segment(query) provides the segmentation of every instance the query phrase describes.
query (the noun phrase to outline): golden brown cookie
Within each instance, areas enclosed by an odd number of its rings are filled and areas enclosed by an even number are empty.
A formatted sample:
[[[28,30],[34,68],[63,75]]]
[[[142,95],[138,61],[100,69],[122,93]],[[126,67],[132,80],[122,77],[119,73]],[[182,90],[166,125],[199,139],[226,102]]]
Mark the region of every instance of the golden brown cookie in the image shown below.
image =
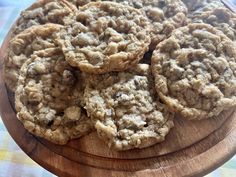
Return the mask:
[[[100,138],[110,147],[117,150],[125,150],[137,148],[143,148],[151,146],[162,141],[164,141],[165,137],[173,126],[173,114],[168,111],[165,105],[160,102],[155,92],[154,84],[149,65],[145,64],[139,64],[135,67],[125,72],[112,73],[101,75],[94,75],[87,77],[89,82],[86,87],[84,96],[87,113],[91,117],[95,124],[95,127]]]
[[[63,54],[59,48],[50,48],[35,52],[24,64],[21,69],[19,80],[15,96],[15,102],[17,113],[17,117],[28,131],[37,136],[42,137],[56,144],[66,144],[71,139],[78,138],[90,132],[93,126],[90,120],[86,115],[86,113],[81,106],[81,102],[83,93],[83,87],[82,82],[79,76],[80,74],[68,65],[64,58]]]
[[[195,23],[175,30],[170,37],[159,44],[153,54],[151,66],[152,66],[152,71],[155,78],[155,84],[156,90],[164,103],[173,111],[178,113],[188,119],[203,119],[212,117],[217,115],[224,110],[226,110],[236,105],[236,48],[233,42],[220,31],[209,25]]]
[[[79,68],[84,72],[97,74],[106,73],[112,71],[121,71],[129,68],[138,63],[142,59],[144,54],[148,49],[150,43],[149,28],[149,23],[147,18],[138,10],[128,6],[125,6],[117,3],[107,2],[93,2],[81,7],[76,17],[71,17],[71,22],[60,31],[57,35],[57,40],[63,51],[67,61],[73,66]]]

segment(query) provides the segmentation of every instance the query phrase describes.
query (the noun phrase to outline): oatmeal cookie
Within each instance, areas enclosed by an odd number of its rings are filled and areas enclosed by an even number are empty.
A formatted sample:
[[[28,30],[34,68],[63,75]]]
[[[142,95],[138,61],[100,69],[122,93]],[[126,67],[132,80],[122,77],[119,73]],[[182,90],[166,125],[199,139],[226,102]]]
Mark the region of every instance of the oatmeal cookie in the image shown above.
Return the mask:
[[[187,9],[184,3],[180,0],[108,0],[131,6],[144,12],[144,13],[148,18],[151,24],[151,40],[150,51],[154,50],[157,44],[168,36],[169,36],[172,31],[176,28],[177,28],[184,25],[182,24],[185,24],[186,20]]]
[[[35,52],[24,64],[21,69],[17,88],[15,96],[15,101],[18,119],[22,122],[24,126],[28,131],[37,136],[42,137],[54,143],[61,144],[66,144],[68,140],[79,137],[90,132],[92,125],[90,120],[86,115],[85,111],[81,107],[81,100],[83,93],[83,88],[82,81],[78,76],[78,71],[72,69],[65,60],[60,48],[49,48],[47,49]]]
[[[187,8],[186,7],[184,3],[180,0],[111,0],[114,1],[119,2],[142,10],[148,18],[150,22],[152,27],[151,30],[151,40],[150,50],[154,50],[157,44],[164,39],[169,36],[172,31],[177,28],[184,25],[186,21]]]
[[[197,14],[193,14],[191,21],[191,22],[198,23],[206,23],[211,25],[215,27],[219,30],[223,32],[228,37],[232,40],[235,41],[236,39],[236,15],[226,8],[222,7],[223,8],[216,8],[212,10]]]
[[[36,25],[29,28],[14,37],[9,43],[9,45],[6,58],[4,60],[4,75],[5,81],[8,87],[9,88],[13,91],[15,91],[17,82],[19,75],[19,71],[21,67],[34,51],[36,51],[48,48],[55,47],[56,45],[52,39],[52,34],[58,32],[62,26],[61,25],[53,24],[46,24],[44,25]]]
[[[86,109],[88,114],[95,123],[95,127],[100,138],[103,139],[108,146],[118,150],[126,150],[136,148],[144,148],[155,144],[159,142],[164,141],[165,137],[173,126],[173,114],[169,112],[163,104],[159,102],[158,98],[155,94],[155,90],[153,80],[150,73],[149,65],[145,64],[138,64],[136,67],[128,71],[101,75],[93,75],[88,77],[90,81],[85,88],[84,100],[85,98]]]
[[[156,90],[162,100],[171,110],[176,112],[188,119],[203,119],[212,117],[217,115],[224,110],[226,110],[236,105],[236,48],[231,40],[228,38],[221,32],[210,25],[193,23],[175,30],[169,38],[159,44],[153,54],[151,66],[152,66],[152,71],[155,78],[155,84]]]
[[[63,28],[57,35],[57,42],[61,47],[67,60],[70,64],[72,66],[80,68],[84,72],[99,74],[105,73],[111,71],[119,71],[124,70],[138,63],[148,49],[150,43],[149,28],[149,23],[147,18],[138,10],[131,7],[112,2],[106,2],[93,2],[81,7],[76,17],[72,15],[70,24]]]
[[[30,27],[36,25],[40,25],[48,23],[52,23],[64,25],[66,20],[66,17],[72,15],[70,14],[74,14],[77,9],[74,5],[70,3],[65,0],[39,0],[33,4],[28,8],[21,13],[19,18],[14,25],[12,30],[13,36],[20,33],[21,32]]]

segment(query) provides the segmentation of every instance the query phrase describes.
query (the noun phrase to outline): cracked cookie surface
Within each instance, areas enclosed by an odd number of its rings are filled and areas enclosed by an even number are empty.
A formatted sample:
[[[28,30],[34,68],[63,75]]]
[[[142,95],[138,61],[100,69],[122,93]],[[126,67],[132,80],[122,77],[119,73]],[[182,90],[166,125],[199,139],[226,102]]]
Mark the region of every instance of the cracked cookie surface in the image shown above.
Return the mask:
[[[236,49],[232,41],[222,33],[211,26],[206,24],[199,24],[189,24],[188,26],[179,28],[172,33],[171,37],[160,43],[154,52],[152,58],[152,71],[155,78],[155,84],[156,90],[162,100],[171,110],[176,112],[188,119],[202,119],[216,116],[221,112],[230,108],[236,105],[236,53]]]
[[[66,62],[60,48],[49,48],[44,50],[38,51],[33,54],[30,59],[25,62],[21,69],[17,88],[15,96],[15,103],[17,112],[17,117],[28,131],[37,136],[42,137],[56,144],[66,144],[71,139],[78,138],[83,135],[88,134],[92,129],[92,123],[81,106],[83,91],[83,82],[79,76],[80,74],[76,71]]]
[[[148,147],[162,141],[164,141],[165,137],[173,126],[173,114],[169,112],[163,104],[159,102],[158,98],[155,93],[153,79],[151,76],[149,64],[138,64],[136,67],[126,72],[122,72],[100,75],[94,75],[87,77],[90,82],[86,86],[84,97],[87,111],[89,115],[95,123],[95,127],[99,136],[108,146],[117,150],[126,150],[136,148],[143,148]]]
[[[114,71],[122,71],[138,63],[148,49],[150,43],[149,28],[149,23],[147,18],[138,10],[131,7],[112,2],[106,2],[96,2],[90,3],[80,8],[80,9],[76,16],[72,16],[70,22],[57,34],[57,40],[63,51],[67,61],[73,66],[79,68],[84,72],[99,74]]]
[[[7,52],[7,56],[4,59],[4,78],[7,85],[12,91],[15,91],[19,75],[19,71],[21,67],[24,63],[31,55],[35,51],[36,51],[48,48],[55,47],[56,45],[53,40],[51,36],[53,35],[51,34],[58,32],[62,26],[61,25],[53,24],[47,24],[43,25],[36,25],[29,28],[17,35],[12,39],[10,40],[9,45]]]

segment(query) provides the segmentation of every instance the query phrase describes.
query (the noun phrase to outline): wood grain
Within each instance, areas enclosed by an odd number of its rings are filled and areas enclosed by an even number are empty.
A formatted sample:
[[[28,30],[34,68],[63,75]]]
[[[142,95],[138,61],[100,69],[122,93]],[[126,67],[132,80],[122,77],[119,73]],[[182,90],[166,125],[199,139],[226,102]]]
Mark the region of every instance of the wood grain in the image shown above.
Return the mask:
[[[121,177],[126,177],[130,176],[139,177],[147,176],[151,177],[158,176],[168,177],[175,176],[201,176],[215,169],[231,157],[236,153],[236,111],[233,109],[224,112],[217,117],[211,119],[199,121],[187,121],[178,116],[175,119],[175,126],[164,142],[151,147],[140,150],[133,150],[122,152],[110,151],[103,142],[97,137],[96,133],[92,133],[78,140],[74,140],[63,146],[56,145],[32,135],[25,130],[21,123],[17,120],[14,109],[14,95],[6,89],[3,79],[3,62],[8,44],[9,38],[9,34],[0,51],[0,113],[4,123],[13,138],[26,154],[42,166],[48,170],[59,176],[100,177],[106,176]]]

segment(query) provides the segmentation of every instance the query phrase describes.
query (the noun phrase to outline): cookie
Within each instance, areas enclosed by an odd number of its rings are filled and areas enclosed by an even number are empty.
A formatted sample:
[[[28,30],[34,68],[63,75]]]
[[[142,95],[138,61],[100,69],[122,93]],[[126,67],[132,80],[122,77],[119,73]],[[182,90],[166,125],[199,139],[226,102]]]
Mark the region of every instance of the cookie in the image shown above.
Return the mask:
[[[180,0],[116,0],[114,1],[119,2],[124,4],[129,5],[138,9],[141,9],[148,18],[152,26],[151,35],[151,42],[150,49],[151,51],[155,49],[156,45],[161,41],[170,35],[173,30],[184,25],[186,21],[187,8],[186,7],[184,3]]]
[[[148,49],[150,43],[149,28],[149,23],[147,18],[138,10],[128,6],[125,6],[117,3],[107,2],[96,2],[90,3],[80,8],[77,16],[72,16],[70,24],[63,28],[57,35],[57,42],[61,47],[67,60],[71,65],[80,69],[84,72],[99,74],[106,73],[112,71],[122,71],[138,63],[142,58],[144,54]]]
[[[52,23],[64,25],[66,20],[66,17],[72,15],[70,14],[74,14],[77,9],[74,5],[65,0],[39,0],[33,4],[28,8],[21,13],[19,18],[14,25],[12,29],[13,36],[14,35],[19,34],[19,33],[32,26],[36,25],[40,25],[48,23]]]
[[[73,70],[65,60],[60,48],[49,48],[47,49],[35,52],[24,64],[21,69],[20,75],[17,88],[15,95],[15,102],[18,118],[29,132],[37,136],[42,137],[56,144],[66,144],[71,139],[77,138],[90,132],[92,128],[92,124],[90,120],[86,115],[86,113],[81,106],[81,101],[83,93],[83,88],[82,81],[79,77],[78,71]]]
[[[175,30],[170,37],[159,44],[153,53],[151,65],[153,74],[155,78],[155,84],[156,90],[164,103],[173,111],[179,113],[183,117],[189,119],[204,119],[219,115],[219,113],[236,105],[236,48],[233,42],[221,32],[210,25],[193,23]]]
[[[101,75],[93,75],[86,78],[90,81],[85,88],[84,97],[87,113],[95,123],[95,127],[100,138],[110,147],[117,150],[126,150],[136,148],[143,148],[148,147],[162,141],[164,141],[165,137],[173,126],[173,114],[168,111],[165,106],[160,102],[155,94],[155,90],[153,80],[151,76],[149,64],[138,64],[136,67],[125,72],[112,73]]]
[[[180,0],[170,0],[172,1],[166,0],[107,0],[109,1],[116,2],[127,6],[131,6],[137,9],[139,9],[143,12],[145,16],[147,16],[151,24],[151,40],[150,51],[154,50],[157,44],[164,39],[170,35],[170,34],[174,29],[184,25],[186,23],[186,19],[187,9],[183,2]],[[105,1],[103,0],[91,0],[83,1],[77,0],[76,2],[77,6],[82,6],[92,2]]]
[[[53,24],[46,24],[44,25],[36,25],[29,28],[17,35],[9,42],[9,46],[8,48],[6,57],[4,59],[4,78],[7,85],[12,91],[15,91],[19,75],[19,71],[21,67],[34,51],[40,50],[48,48],[55,47],[56,45],[52,39],[52,34],[58,32],[62,26],[61,25]]]
[[[228,37],[232,40],[235,41],[236,39],[236,15],[226,8],[222,7],[223,8],[216,8],[212,10],[197,14],[198,13],[193,14],[192,19],[189,21],[196,23],[206,23],[211,25],[215,27],[219,30],[221,31]]]

